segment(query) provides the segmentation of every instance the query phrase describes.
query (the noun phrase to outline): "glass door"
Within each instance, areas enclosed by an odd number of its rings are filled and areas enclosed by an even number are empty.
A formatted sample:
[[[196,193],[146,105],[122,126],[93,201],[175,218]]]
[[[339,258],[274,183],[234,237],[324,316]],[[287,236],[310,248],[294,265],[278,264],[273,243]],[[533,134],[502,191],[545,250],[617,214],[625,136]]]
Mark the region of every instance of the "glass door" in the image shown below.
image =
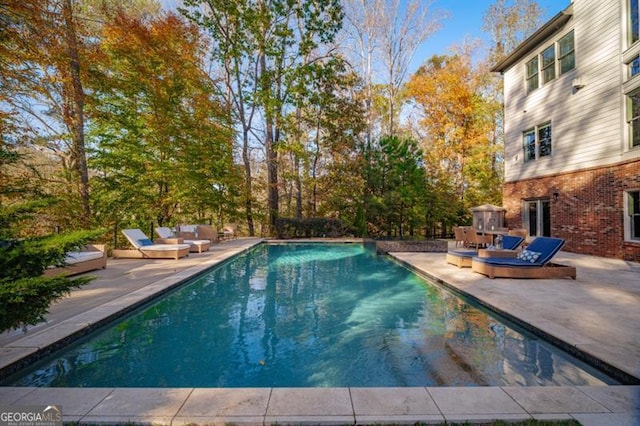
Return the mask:
[[[534,237],[537,236],[551,236],[550,203],[550,199],[542,199],[538,200],[525,201],[523,211],[524,218],[523,222],[528,230],[530,236]]]

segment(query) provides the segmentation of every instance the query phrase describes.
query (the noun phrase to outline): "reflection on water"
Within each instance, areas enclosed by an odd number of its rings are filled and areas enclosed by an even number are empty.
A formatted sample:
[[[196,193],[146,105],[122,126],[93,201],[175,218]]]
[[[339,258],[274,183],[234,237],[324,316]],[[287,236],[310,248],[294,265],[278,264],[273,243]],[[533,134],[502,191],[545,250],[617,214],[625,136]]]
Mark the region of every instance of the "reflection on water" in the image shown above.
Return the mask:
[[[225,387],[379,386],[568,385],[591,385],[612,382],[539,341],[509,327],[443,290],[427,283],[407,270],[359,245],[265,245],[219,268],[111,327],[42,362],[12,380],[11,385],[46,386]]]

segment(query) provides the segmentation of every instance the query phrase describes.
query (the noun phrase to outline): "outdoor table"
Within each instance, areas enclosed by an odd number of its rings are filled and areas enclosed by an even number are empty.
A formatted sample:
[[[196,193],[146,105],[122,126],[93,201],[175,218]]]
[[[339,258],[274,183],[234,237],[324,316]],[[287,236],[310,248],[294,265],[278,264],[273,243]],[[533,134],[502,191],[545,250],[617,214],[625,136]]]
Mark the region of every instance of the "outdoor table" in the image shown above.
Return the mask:
[[[478,257],[486,258],[489,257],[514,258],[516,258],[519,252],[519,251],[515,250],[511,250],[492,248],[485,249],[478,249]]]

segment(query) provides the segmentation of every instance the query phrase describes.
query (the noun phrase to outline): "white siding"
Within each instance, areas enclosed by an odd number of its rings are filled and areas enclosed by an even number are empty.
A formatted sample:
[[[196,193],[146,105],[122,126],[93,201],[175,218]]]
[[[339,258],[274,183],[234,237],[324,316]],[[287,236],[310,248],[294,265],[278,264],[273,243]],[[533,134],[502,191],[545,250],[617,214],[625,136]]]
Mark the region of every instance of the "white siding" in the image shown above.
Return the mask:
[[[573,171],[618,162],[630,155],[625,149],[624,95],[622,89],[624,70],[622,60],[623,38],[621,0],[574,0],[574,16],[566,25],[532,52],[505,72],[505,181],[509,182],[546,175]],[[533,56],[574,29],[576,68],[535,90],[527,95],[525,81],[525,65]],[[522,132],[535,126],[549,121],[552,123],[552,155],[523,163]],[[572,88],[572,80],[577,77],[582,79],[585,87],[577,91]],[[630,154],[640,157],[640,149]]]

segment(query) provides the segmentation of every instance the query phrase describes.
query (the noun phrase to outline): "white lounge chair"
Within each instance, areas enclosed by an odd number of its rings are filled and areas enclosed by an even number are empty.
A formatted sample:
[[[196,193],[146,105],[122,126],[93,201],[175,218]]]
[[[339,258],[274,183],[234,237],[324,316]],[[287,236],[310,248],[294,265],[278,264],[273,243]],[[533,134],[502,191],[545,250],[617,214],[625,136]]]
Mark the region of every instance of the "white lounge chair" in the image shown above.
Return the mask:
[[[204,251],[208,251],[211,245],[211,241],[207,239],[191,239],[181,238],[180,234],[174,237],[170,228],[166,227],[156,227],[155,230],[156,234],[160,237],[156,241],[157,243],[166,244],[172,244],[179,243],[181,239],[184,244],[190,244],[191,247],[190,250],[192,252],[202,253]],[[191,236],[191,233],[188,235]]]
[[[131,250],[113,249],[113,258],[172,258],[177,260],[182,257],[187,256],[191,247],[191,244],[155,244],[139,229],[125,229],[121,231],[135,248],[135,250]]]

